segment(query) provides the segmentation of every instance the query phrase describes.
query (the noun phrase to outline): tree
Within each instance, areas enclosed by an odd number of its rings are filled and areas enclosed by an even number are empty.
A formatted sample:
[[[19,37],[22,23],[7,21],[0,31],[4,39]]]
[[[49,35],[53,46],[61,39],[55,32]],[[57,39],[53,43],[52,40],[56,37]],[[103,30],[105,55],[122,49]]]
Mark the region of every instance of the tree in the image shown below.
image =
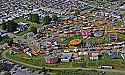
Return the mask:
[[[47,70],[44,66],[42,69],[42,73],[43,72],[45,73],[42,75],[46,75],[47,74]]]
[[[0,35],[0,41],[2,41],[2,37]]]
[[[6,23],[2,23],[1,26],[2,29],[5,30],[6,30],[7,26],[6,27]]]
[[[38,74],[41,74],[42,72],[43,71],[39,71]]]
[[[39,23],[39,15],[37,14],[30,14],[30,21],[32,22]]]
[[[12,32],[15,31],[18,25],[18,24],[13,21],[9,21],[11,22],[8,22],[7,26],[7,30],[8,32]]]
[[[52,15],[52,20],[54,21],[58,21],[58,19],[57,15]]]
[[[12,43],[13,45],[13,39],[11,37],[9,41],[8,39],[8,42],[7,42],[10,47]]]
[[[0,63],[0,72],[3,71],[4,68],[3,64]]]
[[[43,24],[46,25],[51,21],[51,20],[50,16],[45,16],[43,19]]]
[[[75,14],[73,15],[77,16],[80,15],[80,10],[76,9],[78,10],[75,10]]]
[[[124,25],[124,21],[118,20],[116,23],[117,27],[118,25],[119,27]]]
[[[11,73],[9,72],[5,72],[4,75],[11,75]]]
[[[42,69],[42,72],[45,72],[46,70],[44,66]]]
[[[31,27],[30,30],[35,34],[37,34],[37,28],[35,27]]]
[[[2,29],[4,30],[8,30],[6,31],[11,32],[15,31],[18,25],[16,22],[12,21],[8,21],[8,22],[2,24]]]

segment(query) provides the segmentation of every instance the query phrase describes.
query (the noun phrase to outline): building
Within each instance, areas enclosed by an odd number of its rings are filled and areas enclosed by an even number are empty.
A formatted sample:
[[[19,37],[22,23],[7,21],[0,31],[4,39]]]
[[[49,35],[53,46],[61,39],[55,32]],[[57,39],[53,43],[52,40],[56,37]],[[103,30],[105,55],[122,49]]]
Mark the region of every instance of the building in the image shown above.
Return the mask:
[[[121,56],[119,52],[111,52],[111,58],[113,59],[117,59],[121,58]]]
[[[56,57],[47,56],[46,58],[45,56],[45,60],[47,64],[56,64],[58,62],[58,58]]]
[[[99,59],[98,55],[99,57],[99,52],[90,52],[89,55],[89,59],[92,60],[98,60]]]
[[[28,23],[19,23],[17,29],[19,31],[24,31],[28,29],[29,27]]]
[[[72,58],[72,53],[63,53],[62,57],[61,62],[70,62],[70,61]]]

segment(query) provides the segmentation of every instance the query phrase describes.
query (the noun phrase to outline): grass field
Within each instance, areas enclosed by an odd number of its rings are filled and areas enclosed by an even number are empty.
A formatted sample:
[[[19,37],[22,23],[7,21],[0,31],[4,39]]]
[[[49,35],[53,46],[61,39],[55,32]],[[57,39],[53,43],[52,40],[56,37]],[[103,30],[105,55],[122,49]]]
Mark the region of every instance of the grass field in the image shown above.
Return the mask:
[[[28,23],[30,26],[37,27],[37,28],[42,27],[42,24],[39,24],[35,23],[23,18],[24,17],[20,17],[20,18],[15,19],[15,22],[19,23],[20,22]]]
[[[21,53],[16,54],[12,55],[8,52],[7,54],[6,52],[6,56],[11,59],[22,62],[33,65],[38,66],[43,66],[44,62],[44,58],[41,57],[43,56],[34,56],[30,57],[25,54]]]
[[[25,30],[27,31],[20,32],[15,35],[20,36],[21,36],[29,32],[32,32],[29,30]]]
[[[0,45],[1,45],[10,41],[11,40],[13,39],[9,38],[2,38],[0,41]]]
[[[108,72],[104,72],[106,73],[99,71],[93,71],[95,70],[91,71],[79,70],[61,70],[59,71],[55,71],[54,70],[53,75],[125,75],[122,73],[118,73]]]
[[[29,27],[33,27],[40,28],[45,27],[41,24],[35,23],[28,20],[22,17],[18,17],[20,18],[15,19],[15,22],[20,23],[20,22],[27,23],[31,26]],[[21,36],[29,32],[30,32],[30,28],[27,30],[16,34],[17,36]]]

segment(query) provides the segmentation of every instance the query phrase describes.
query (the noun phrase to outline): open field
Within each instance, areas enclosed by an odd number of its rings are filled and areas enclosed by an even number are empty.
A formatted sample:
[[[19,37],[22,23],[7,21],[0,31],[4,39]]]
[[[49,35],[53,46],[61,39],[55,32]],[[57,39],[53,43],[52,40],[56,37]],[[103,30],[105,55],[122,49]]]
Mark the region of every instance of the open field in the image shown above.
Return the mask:
[[[53,75],[125,75],[122,73],[118,73],[108,72],[104,72],[106,73],[99,71],[94,71],[93,69],[93,71],[79,70],[61,70],[59,71],[55,71],[54,70]]]
[[[28,23],[30,26],[31,27],[33,27],[40,28],[44,26],[41,24],[35,23],[28,20],[22,17],[18,18],[17,17],[14,21],[17,23],[21,23],[20,22],[24,23]],[[30,28],[28,30],[21,32],[15,35],[20,36],[21,36],[29,32],[31,32],[30,29]]]

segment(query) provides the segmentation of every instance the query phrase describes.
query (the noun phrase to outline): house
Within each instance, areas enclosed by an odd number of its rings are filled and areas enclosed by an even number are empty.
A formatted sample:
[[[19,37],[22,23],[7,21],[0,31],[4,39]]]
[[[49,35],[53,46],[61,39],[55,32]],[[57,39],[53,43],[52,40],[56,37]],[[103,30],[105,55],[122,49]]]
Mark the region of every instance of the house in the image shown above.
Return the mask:
[[[122,59],[125,59],[125,52],[124,48],[121,52],[121,55]]]
[[[111,55],[110,55],[112,59],[119,59],[121,56],[119,52],[111,52]]]
[[[96,30],[94,33],[94,35],[95,37],[99,37],[103,36],[104,32],[102,31]]]
[[[56,64],[58,62],[58,58],[56,57],[50,56],[46,56],[45,59],[46,63],[49,64]]]
[[[69,53],[71,51],[68,49],[64,49],[64,53]]]
[[[33,36],[36,35],[32,32],[30,32],[26,34],[27,36],[27,38],[33,39]]]
[[[121,8],[119,9],[124,11],[125,9],[125,5],[124,5],[120,7]]]
[[[82,33],[81,31],[81,36],[82,34],[83,38],[87,38],[91,36],[92,35],[91,32],[83,31]]]
[[[113,34],[109,34],[110,40],[112,42],[116,41],[118,38],[118,36]]]
[[[89,55],[89,54],[86,50],[85,52],[84,50],[83,55]]]
[[[32,56],[32,49],[31,48],[27,48],[23,50],[24,52],[25,53],[30,56]]]
[[[17,29],[19,31],[24,31],[28,29],[29,27],[28,23],[19,23]]]
[[[61,62],[70,62],[70,61],[72,58],[72,53],[63,53],[62,56]]]
[[[4,37],[8,36],[7,32],[0,32],[0,36],[3,37]]]
[[[122,59],[125,59],[125,53],[122,53],[121,55]]]
[[[78,48],[76,46],[73,50],[74,52],[78,52]]]
[[[89,59],[92,60],[98,60],[99,59],[98,55],[99,57],[99,52],[90,52],[89,55]]]
[[[78,53],[73,53],[72,58],[72,59],[76,60],[80,60],[81,58],[81,56],[80,58]]]

